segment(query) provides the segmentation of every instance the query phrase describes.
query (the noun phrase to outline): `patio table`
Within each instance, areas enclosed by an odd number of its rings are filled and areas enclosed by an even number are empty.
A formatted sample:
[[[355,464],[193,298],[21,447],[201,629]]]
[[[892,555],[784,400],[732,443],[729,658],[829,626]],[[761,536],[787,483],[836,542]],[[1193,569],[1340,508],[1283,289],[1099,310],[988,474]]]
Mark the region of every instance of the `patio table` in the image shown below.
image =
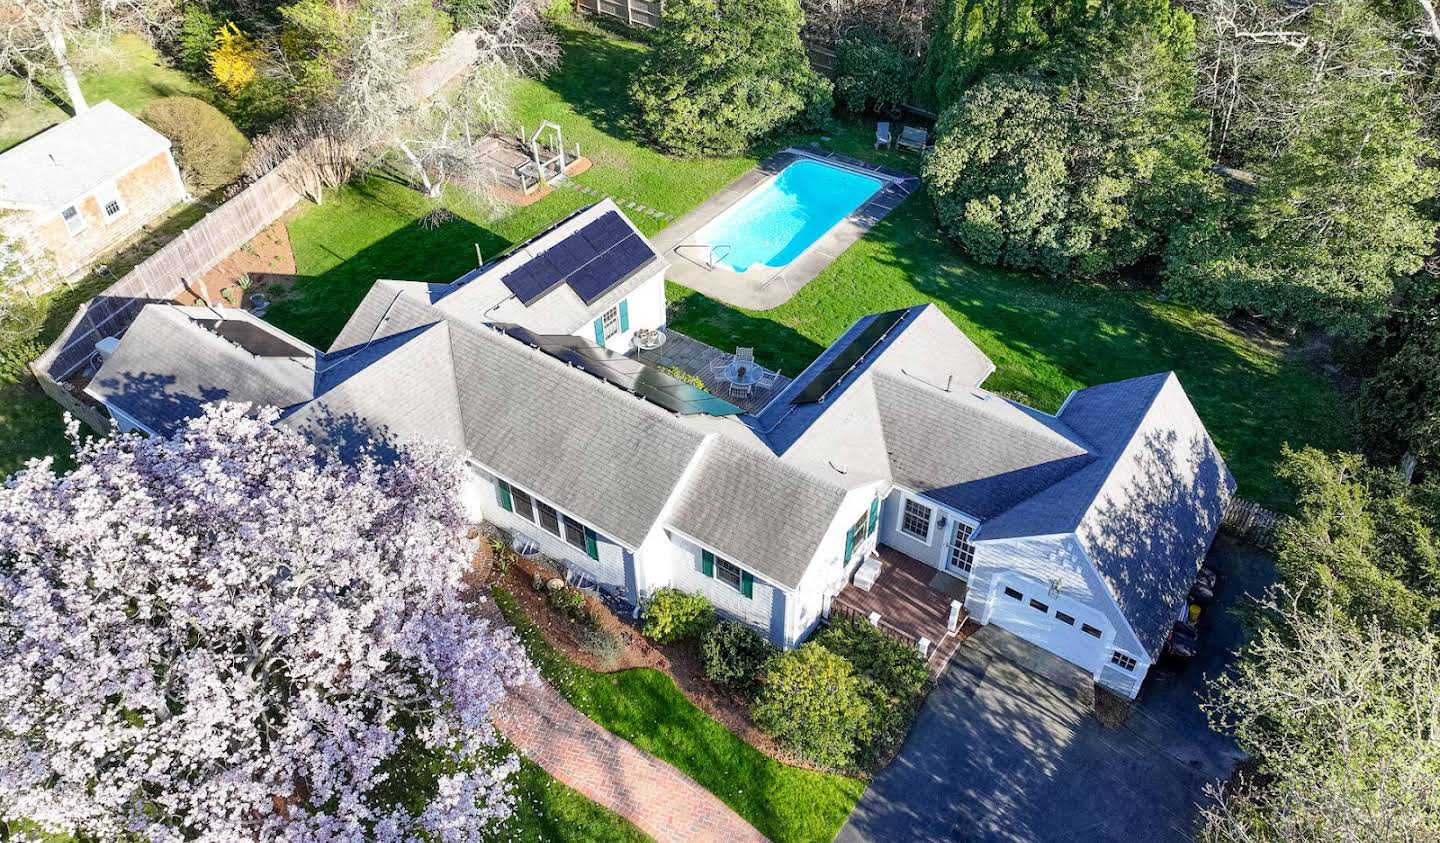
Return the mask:
[[[763,368],[751,361],[740,361],[736,360],[726,366],[721,376],[724,381],[742,386],[747,385],[752,385],[758,382],[763,373]]]
[[[664,345],[667,339],[666,335],[659,330],[645,329],[639,329],[632,335],[632,341],[636,348],[642,350],[654,350]]]

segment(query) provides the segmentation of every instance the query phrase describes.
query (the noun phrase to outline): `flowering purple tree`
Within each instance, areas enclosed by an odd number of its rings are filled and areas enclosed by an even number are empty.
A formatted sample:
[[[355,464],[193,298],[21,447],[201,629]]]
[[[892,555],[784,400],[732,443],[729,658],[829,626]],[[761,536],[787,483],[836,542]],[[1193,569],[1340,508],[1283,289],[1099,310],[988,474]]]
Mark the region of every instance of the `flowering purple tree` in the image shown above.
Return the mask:
[[[118,436],[77,445],[77,469],[58,477],[46,462],[33,463],[0,486],[0,817],[25,817],[53,830],[78,830],[103,839],[345,841],[426,839],[469,842],[510,809],[506,778],[518,762],[500,748],[489,717],[511,684],[532,680],[532,669],[511,632],[479,617],[461,600],[468,557],[455,459],[427,449],[403,451],[394,462],[326,460],[296,434],[273,426],[277,411],[220,405],[168,440]]]

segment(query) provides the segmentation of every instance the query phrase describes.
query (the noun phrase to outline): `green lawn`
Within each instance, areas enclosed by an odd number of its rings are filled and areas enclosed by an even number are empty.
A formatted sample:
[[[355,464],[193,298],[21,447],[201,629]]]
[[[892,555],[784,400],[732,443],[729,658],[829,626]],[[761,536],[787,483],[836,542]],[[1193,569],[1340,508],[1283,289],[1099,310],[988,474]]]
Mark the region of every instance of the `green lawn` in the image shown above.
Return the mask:
[[[106,99],[137,115],[148,102],[158,97],[176,95],[204,95],[204,87],[179,70],[169,67],[152,47],[134,35],[123,34],[103,50],[77,60],[82,90],[92,106]],[[39,80],[45,91],[26,94],[23,83],[14,76],[0,75],[0,150],[13,146],[49,126],[69,118],[70,108],[62,83],[46,75]]]
[[[855,779],[794,768],[772,760],[695,707],[667,675],[657,670],[637,669],[602,674],[574,664],[551,647],[511,594],[497,588],[493,598],[515,628],[542,674],[578,709],[613,733],[675,766],[721,799],[766,836],[775,841],[829,841],[835,836],[864,789],[864,784]]]

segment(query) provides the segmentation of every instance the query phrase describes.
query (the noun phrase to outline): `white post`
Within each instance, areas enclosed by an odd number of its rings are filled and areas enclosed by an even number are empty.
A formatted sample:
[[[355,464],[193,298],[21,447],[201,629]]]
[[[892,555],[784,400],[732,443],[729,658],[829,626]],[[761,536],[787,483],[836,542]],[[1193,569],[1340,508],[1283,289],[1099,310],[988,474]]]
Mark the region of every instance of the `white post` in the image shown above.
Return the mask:
[[[960,601],[956,600],[952,600],[950,606],[950,612],[947,624],[948,631],[953,634],[957,631],[959,625],[959,621],[962,605]]]
[[[931,643],[929,639],[923,636],[918,639],[917,647],[922,658],[928,658]]]
[[[872,625],[878,628],[880,625],[881,616],[879,612],[871,612],[868,619]]]

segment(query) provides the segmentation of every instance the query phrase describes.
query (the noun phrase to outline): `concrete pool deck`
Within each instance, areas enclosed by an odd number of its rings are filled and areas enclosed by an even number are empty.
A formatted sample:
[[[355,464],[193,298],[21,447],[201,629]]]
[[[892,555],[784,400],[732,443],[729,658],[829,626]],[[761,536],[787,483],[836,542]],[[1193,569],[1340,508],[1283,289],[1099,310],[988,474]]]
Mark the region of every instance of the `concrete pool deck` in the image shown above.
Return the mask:
[[[766,310],[782,305],[919,187],[917,176],[835,153],[812,149],[789,148],[771,156],[652,238],[655,248],[671,263],[665,277],[727,304],[751,310]],[[888,182],[851,214],[831,228],[794,261],[780,269],[756,265],[739,274],[724,266],[706,267],[709,247],[693,242],[694,233],[793,162],[805,158],[839,164],[884,179]]]

